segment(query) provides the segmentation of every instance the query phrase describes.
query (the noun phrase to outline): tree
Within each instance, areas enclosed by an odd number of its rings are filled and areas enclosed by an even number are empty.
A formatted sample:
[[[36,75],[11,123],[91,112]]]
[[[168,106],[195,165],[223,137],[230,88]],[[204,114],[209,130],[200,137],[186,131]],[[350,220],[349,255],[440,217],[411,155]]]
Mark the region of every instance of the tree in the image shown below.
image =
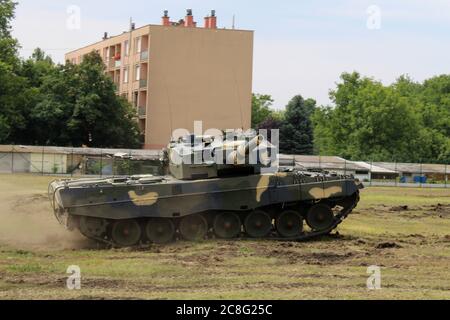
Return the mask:
[[[36,124],[36,135],[38,144],[66,145],[77,146],[86,145],[92,147],[114,147],[135,148],[140,146],[140,136],[137,124],[135,111],[125,99],[115,94],[115,86],[111,79],[104,73],[105,69],[102,58],[94,52],[85,56],[83,61],[79,66],[68,63],[63,66],[57,66],[56,71],[44,79],[41,89],[43,97],[33,110],[32,117]]]
[[[435,162],[450,163],[450,75],[440,75],[428,79],[423,83],[418,105],[420,106],[424,140],[423,144],[426,149],[424,152],[428,152],[430,162]]]
[[[103,62],[99,55],[94,53],[86,56],[82,64],[76,66],[71,64],[55,66],[51,58],[40,49],[36,49],[28,60],[24,61],[18,57],[18,41],[11,36],[11,22],[15,15],[16,3],[10,0],[0,0],[0,143],[8,143],[79,146],[84,145],[103,147],[127,147],[132,148],[140,146],[140,137],[136,119],[135,111],[128,102],[115,94],[115,87],[112,81],[105,73]]]
[[[26,87],[26,80],[19,75],[20,69],[20,60],[17,55],[18,44],[16,39],[12,38],[11,33],[11,21],[14,17],[15,3],[9,0],[0,0],[0,143],[5,143],[11,140],[15,131],[25,128],[26,124],[24,116],[24,107],[25,99],[24,94]]]
[[[274,101],[270,95],[258,94],[252,94],[252,128],[258,128],[262,122],[269,118],[272,113],[271,107],[273,102]]]
[[[280,152],[288,154],[298,154],[309,155],[313,153],[313,129],[311,117],[314,112],[316,104],[316,100],[310,99],[304,100],[301,95],[296,95],[288,104],[284,116],[284,120],[280,129]]]
[[[18,43],[16,39],[12,38],[11,33],[11,22],[15,16],[15,10],[17,3],[10,0],[0,0],[0,62],[2,62],[12,66],[18,66],[19,60],[17,53]]]
[[[257,130],[267,130],[267,139],[269,139],[269,141],[272,141],[272,130],[280,130],[281,127],[283,123],[283,113],[281,112],[274,112],[258,126]]]
[[[449,120],[449,116],[437,111],[436,102],[431,103],[432,99],[425,100],[426,95],[423,86],[414,82],[406,76],[402,76],[392,86],[385,86],[379,82],[367,77],[361,77],[357,72],[352,73],[342,73],[341,78],[342,82],[338,84],[336,89],[330,92],[330,97],[336,106],[318,108],[313,117],[315,126],[314,133],[315,149],[316,153],[331,155],[339,155],[345,158],[359,160],[420,162],[424,161],[429,162],[443,161],[448,151],[448,139],[445,135],[445,125]],[[445,93],[445,85],[441,84],[437,87],[441,87]],[[445,100],[439,100],[440,105],[445,105]],[[433,89],[433,94],[440,91]],[[440,123],[439,117],[443,119]]]
[[[423,84],[422,89],[422,93],[420,97],[421,104],[423,107],[422,111],[423,115],[424,125],[437,130],[449,138],[450,138],[450,75],[440,75],[426,80]]]
[[[55,65],[51,57],[47,55],[44,51],[37,47],[32,54],[30,58],[22,62],[21,71],[22,76],[28,79],[29,85],[32,87],[38,88],[42,85],[44,78],[52,73],[55,69]]]

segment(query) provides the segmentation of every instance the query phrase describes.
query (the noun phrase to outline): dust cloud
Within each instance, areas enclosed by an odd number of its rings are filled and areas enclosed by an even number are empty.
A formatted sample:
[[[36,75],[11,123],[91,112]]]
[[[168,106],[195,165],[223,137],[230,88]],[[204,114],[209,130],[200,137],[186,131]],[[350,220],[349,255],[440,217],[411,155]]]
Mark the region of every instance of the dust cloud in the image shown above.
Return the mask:
[[[49,202],[45,194],[29,194],[27,195],[19,195],[7,197],[0,195],[0,244],[22,249],[47,250],[81,249],[86,248],[92,248],[93,244],[91,241],[85,238],[77,231],[69,231],[59,224],[54,216]]]

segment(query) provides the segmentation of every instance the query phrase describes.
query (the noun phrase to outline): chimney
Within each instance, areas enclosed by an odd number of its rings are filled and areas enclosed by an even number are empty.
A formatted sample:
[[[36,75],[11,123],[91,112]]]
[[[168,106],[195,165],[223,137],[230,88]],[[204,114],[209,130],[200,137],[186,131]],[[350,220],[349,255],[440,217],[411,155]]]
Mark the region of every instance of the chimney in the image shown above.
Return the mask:
[[[205,17],[204,20],[204,28],[209,28],[210,26],[210,19],[209,15]]]
[[[195,27],[194,18],[192,13],[192,9],[187,9],[187,14],[185,20],[185,27]]]
[[[109,39],[108,38],[108,33],[106,32],[104,32],[103,40]]]
[[[214,29],[218,28],[217,27],[217,19],[215,10],[211,10],[211,15],[209,19],[209,28]]]
[[[165,26],[169,26],[171,25],[170,21],[170,17],[168,15],[168,10],[164,10],[164,14],[162,18],[162,25]]]

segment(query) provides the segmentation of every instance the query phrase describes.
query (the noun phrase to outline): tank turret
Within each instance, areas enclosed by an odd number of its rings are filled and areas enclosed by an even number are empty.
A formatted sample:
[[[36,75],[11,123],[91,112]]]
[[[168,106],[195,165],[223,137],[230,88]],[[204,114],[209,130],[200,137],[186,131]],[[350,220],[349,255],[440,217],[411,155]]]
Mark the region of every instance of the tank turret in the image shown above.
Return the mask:
[[[249,156],[251,152],[255,151],[264,140],[264,136],[259,135],[247,142],[248,141],[246,141],[238,146],[234,151],[228,154],[227,159],[227,164],[238,165],[245,161]]]
[[[245,134],[228,133],[221,137],[189,135],[180,138],[169,145],[168,152],[169,171],[171,175],[180,180],[192,180],[213,178],[234,175],[243,175],[256,174],[260,173],[262,168],[266,168],[271,166],[271,155],[276,156],[276,147],[271,144],[261,135],[257,135],[253,133]]]

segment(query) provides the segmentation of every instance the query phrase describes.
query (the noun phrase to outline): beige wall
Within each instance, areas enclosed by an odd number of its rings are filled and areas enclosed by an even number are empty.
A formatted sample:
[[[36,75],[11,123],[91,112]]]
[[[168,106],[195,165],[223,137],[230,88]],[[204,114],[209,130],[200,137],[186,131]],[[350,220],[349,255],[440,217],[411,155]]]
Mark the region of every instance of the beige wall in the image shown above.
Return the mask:
[[[167,145],[174,129],[184,128],[192,132],[194,121],[203,121],[203,130],[211,128],[224,129],[251,128],[251,105],[253,54],[253,31],[194,28],[150,25],[116,37],[111,38],[68,54],[65,59],[70,61],[75,58],[79,64],[79,56],[97,49],[103,57],[103,48],[121,43],[121,68],[107,69],[111,74],[120,72],[120,81],[118,94],[128,93],[128,99],[132,102],[134,91],[141,91],[143,97],[147,96],[146,115],[140,117],[141,125],[145,125],[145,147],[149,149],[161,148]],[[135,39],[140,36],[148,36],[148,43],[142,51],[148,50],[150,56],[143,62],[135,51]],[[139,82],[135,82],[134,66],[137,64],[147,67],[147,84],[145,88],[139,88]],[[130,54],[127,58],[124,53],[124,42],[131,39]],[[129,84],[123,83],[125,65],[129,67]]]

